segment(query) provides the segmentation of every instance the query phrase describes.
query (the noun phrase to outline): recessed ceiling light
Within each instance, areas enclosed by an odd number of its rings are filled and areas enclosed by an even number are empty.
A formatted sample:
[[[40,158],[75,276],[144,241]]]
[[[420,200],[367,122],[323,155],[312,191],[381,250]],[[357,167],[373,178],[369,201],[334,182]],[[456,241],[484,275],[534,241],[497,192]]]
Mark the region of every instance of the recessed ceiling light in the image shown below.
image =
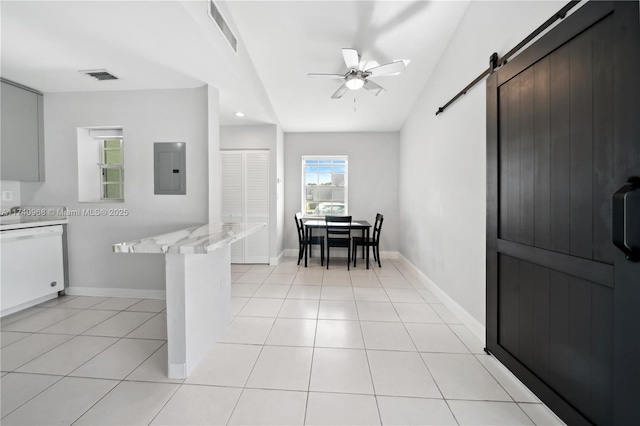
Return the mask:
[[[245,114],[241,112],[236,112],[234,115],[237,117],[241,118],[245,116]]]

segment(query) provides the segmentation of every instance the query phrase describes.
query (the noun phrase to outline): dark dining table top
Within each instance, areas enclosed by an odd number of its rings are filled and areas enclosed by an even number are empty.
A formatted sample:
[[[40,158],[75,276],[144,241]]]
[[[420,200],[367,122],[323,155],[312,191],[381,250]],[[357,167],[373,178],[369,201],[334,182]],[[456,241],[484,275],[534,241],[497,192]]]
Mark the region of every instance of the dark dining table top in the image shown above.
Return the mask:
[[[368,221],[364,220],[352,220],[351,224],[344,222],[336,222],[331,226],[347,226],[353,229],[361,229],[368,228],[372,226]],[[312,218],[303,218],[302,221],[304,225],[313,228],[318,228],[326,226],[326,222],[324,219]]]

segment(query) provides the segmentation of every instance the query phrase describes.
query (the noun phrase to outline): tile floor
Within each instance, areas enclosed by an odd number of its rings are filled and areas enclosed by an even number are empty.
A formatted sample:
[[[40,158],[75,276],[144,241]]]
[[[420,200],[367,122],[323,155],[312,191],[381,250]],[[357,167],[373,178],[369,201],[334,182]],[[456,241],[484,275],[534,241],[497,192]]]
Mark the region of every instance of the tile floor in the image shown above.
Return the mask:
[[[400,263],[388,261],[370,270],[360,267],[347,271],[344,262],[333,262],[331,271],[320,267],[314,258],[308,268],[298,267],[294,259],[287,258],[280,266],[232,265],[232,321],[220,341],[185,382],[166,378],[166,318],[164,301],[117,298],[65,296],[1,319],[1,424],[147,424],[170,425],[193,424],[349,424],[428,424],[543,425],[562,424],[557,417],[495,359],[484,354],[481,342]]]

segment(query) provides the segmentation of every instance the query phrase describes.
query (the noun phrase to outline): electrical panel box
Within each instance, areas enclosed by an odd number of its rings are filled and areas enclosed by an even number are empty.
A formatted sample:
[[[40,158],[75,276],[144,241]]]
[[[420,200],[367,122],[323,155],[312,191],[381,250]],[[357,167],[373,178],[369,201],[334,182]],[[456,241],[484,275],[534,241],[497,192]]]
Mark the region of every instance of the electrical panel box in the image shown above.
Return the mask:
[[[154,145],[154,194],[161,195],[186,195],[186,142],[156,142]]]

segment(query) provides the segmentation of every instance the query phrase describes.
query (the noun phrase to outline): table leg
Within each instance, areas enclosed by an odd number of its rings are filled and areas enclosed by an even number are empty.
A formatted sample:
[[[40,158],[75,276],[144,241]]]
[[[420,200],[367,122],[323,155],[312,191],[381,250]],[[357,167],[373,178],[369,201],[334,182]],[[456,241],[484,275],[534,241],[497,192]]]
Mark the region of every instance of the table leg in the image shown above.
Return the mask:
[[[305,226],[305,238],[306,240],[304,248],[305,262],[305,269],[307,266],[307,253],[309,249],[309,244],[306,242],[310,241],[310,228]]]
[[[369,248],[368,244],[369,238],[369,227],[366,227],[365,230],[366,238],[365,236],[366,248],[366,269],[369,269]]]

